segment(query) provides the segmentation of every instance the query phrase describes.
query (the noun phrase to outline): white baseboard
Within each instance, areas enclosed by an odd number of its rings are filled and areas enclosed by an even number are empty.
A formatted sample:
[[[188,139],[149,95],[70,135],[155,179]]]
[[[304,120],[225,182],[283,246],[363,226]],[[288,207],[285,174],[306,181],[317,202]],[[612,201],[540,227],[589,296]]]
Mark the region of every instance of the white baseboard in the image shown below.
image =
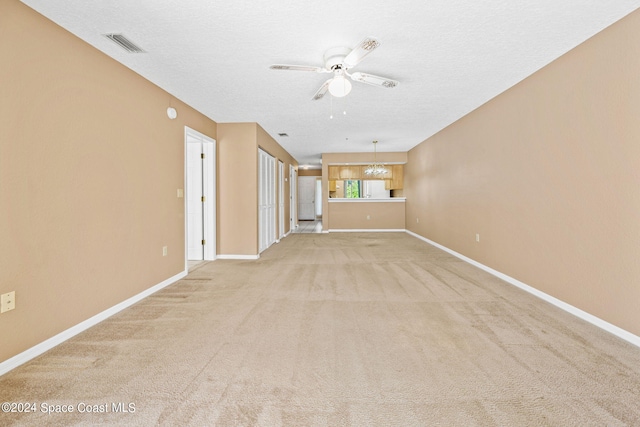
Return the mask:
[[[608,332],[636,346],[640,347],[640,337],[582,310],[565,302],[545,293],[518,280],[482,264],[476,261],[406,229],[407,233],[458,258],[483,270],[535,296],[559,308]]]
[[[329,229],[329,232],[404,232],[407,230],[403,229]]]
[[[260,258],[260,255],[245,255],[223,254],[218,254],[216,259],[229,260],[256,260]]]
[[[65,341],[84,331],[143,299],[169,285],[174,283],[187,275],[186,270],[172,277],[167,279],[160,283],[151,287],[140,293],[76,325],[40,343],[5,361],[0,364],[0,376],[42,354]]]

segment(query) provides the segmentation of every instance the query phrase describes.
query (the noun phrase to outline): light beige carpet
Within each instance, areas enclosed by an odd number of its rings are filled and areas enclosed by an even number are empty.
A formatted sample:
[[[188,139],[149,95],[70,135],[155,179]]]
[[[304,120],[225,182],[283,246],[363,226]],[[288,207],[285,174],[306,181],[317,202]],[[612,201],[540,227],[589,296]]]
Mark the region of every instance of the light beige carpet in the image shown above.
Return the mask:
[[[594,426],[640,425],[640,353],[639,349],[417,239],[403,233],[293,234],[263,253],[260,261],[217,261],[200,265],[186,278],[0,378],[0,402],[36,402],[37,413],[12,414],[0,413],[0,425],[122,425],[267,426]],[[46,415],[40,412],[42,405],[74,405],[74,413]],[[81,404],[107,408],[110,412],[78,413]],[[135,413],[114,412],[118,403],[134,405]]]

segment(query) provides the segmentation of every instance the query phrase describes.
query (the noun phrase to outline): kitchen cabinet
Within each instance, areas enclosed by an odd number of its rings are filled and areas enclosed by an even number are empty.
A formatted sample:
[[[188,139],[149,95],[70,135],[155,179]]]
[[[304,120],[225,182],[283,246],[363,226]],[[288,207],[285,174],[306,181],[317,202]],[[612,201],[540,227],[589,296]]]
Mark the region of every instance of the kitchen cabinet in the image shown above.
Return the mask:
[[[340,178],[340,171],[341,167],[339,166],[330,166],[328,167],[329,173],[329,177],[327,178],[331,181],[339,180]]]
[[[392,165],[391,168],[392,175],[391,178],[385,181],[385,189],[390,190],[403,189],[403,165]]]
[[[340,167],[340,179],[345,180],[356,180],[361,179],[362,169],[361,165],[352,165],[350,166],[344,166]]]

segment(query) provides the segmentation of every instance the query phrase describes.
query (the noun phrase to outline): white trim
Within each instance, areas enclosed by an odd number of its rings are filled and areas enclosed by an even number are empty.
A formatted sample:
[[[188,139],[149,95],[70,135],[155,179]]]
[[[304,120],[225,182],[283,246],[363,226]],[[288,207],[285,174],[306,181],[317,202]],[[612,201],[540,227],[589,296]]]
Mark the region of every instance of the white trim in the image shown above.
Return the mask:
[[[186,270],[129,298],[66,330],[36,345],[5,361],[0,364],[0,376],[19,366],[29,361],[80,333],[90,328],[147,297],[148,296],[174,283],[189,274]]]
[[[406,229],[407,233],[458,258],[483,270],[547,302],[571,314],[596,326],[636,346],[640,347],[640,337],[580,309],[554,297],[539,290],[505,274],[493,269],[437,243]]]
[[[386,202],[397,203],[404,203],[407,199],[403,197],[394,197],[392,198],[329,198],[328,201],[330,203],[377,203],[381,202],[386,203]]]
[[[328,232],[404,232],[407,230],[403,229],[329,229]]]
[[[244,255],[224,254],[218,254],[216,259],[225,260],[256,260],[260,258],[260,254],[254,255]]]

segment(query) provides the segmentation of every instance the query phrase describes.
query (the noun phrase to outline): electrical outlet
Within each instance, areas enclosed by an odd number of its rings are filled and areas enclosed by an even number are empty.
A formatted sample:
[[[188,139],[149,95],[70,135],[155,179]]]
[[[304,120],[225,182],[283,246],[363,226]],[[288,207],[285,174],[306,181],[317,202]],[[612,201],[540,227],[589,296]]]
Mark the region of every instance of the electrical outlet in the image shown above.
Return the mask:
[[[367,215],[366,219],[369,220],[370,220],[370,215]]]
[[[162,251],[163,256],[167,256],[168,254],[168,248],[167,246],[163,246]]]
[[[15,309],[15,291],[14,291],[0,295],[0,313],[4,313],[11,310]]]
[[[416,223],[419,223],[419,218],[416,218]]]
[[[182,189],[177,189],[177,197],[179,198],[183,198],[184,196],[184,190]]]
[[[480,234],[478,233],[476,233],[476,242],[480,242]]]

